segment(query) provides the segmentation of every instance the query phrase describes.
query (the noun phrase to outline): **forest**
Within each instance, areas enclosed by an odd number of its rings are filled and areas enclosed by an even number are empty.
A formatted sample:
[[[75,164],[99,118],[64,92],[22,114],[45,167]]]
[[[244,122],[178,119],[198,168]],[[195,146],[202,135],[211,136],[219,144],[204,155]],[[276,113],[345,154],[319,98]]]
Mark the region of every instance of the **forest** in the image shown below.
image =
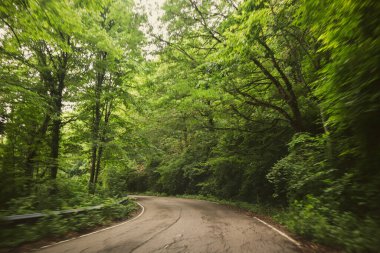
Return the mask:
[[[350,252],[379,252],[380,245],[380,2],[376,0],[312,0],[166,0],[157,24],[149,23],[149,13],[138,0],[1,0],[0,9],[0,215],[6,215],[65,209],[101,203],[122,197],[127,193],[150,192],[172,195],[199,195],[232,201],[241,201],[274,210],[273,218],[294,233],[304,238]]]

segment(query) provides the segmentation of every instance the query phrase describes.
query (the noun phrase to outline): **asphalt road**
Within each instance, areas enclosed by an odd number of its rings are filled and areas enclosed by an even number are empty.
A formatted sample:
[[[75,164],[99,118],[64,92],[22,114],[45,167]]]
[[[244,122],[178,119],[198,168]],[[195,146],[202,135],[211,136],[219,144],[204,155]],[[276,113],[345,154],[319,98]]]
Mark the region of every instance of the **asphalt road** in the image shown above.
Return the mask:
[[[216,252],[247,252],[264,253],[279,252],[283,253],[292,252],[300,252],[297,246],[282,235],[259,221],[243,213],[228,207],[204,201],[174,198],[139,196],[136,200],[144,206],[144,212],[137,218],[121,225],[104,230],[38,250],[38,252],[49,253],[68,253],[113,252],[123,253],[134,252],[205,252],[209,253]]]

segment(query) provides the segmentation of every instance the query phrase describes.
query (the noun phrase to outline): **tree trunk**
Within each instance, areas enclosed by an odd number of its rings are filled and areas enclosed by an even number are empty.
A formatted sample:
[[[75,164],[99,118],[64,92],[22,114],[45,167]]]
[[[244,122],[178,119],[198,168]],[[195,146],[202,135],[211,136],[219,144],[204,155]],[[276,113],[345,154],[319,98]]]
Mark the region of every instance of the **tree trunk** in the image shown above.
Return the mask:
[[[291,109],[293,113],[293,119],[291,123],[291,125],[294,131],[298,133],[299,132],[304,132],[305,130],[305,129],[302,116],[298,108],[298,106],[295,108],[292,107]]]
[[[61,130],[61,120],[59,115],[59,119],[57,119],[53,120],[52,132],[51,147],[51,164],[50,175],[51,179],[55,179],[57,176],[57,174],[59,166],[58,162],[59,154],[59,146]]]
[[[95,178],[96,170],[97,156],[99,144],[99,137],[100,119],[101,115],[100,110],[100,88],[98,84],[97,85],[96,91],[95,93],[96,98],[94,112],[93,128],[92,145],[92,151],[91,162],[90,173],[89,188],[89,192],[93,194],[95,191],[95,183],[96,185]]]
[[[96,186],[98,180],[98,176],[101,168],[101,162],[103,151],[103,146],[101,145],[98,150],[97,161],[96,166],[95,179],[94,181]]]
[[[95,193],[96,183],[97,179],[98,155],[100,147],[99,145],[100,139],[100,134],[101,112],[101,108],[102,88],[104,80],[105,75],[105,71],[103,67],[98,67],[101,68],[97,72],[95,88],[95,95],[94,114],[92,130],[92,151],[90,171],[89,190],[90,193]],[[104,52],[100,52],[96,58],[101,62],[105,59],[107,54]]]
[[[95,175],[97,155],[97,146],[93,143],[92,149],[91,162],[90,172],[89,187],[89,193],[93,194],[95,191],[95,185],[94,181]]]
[[[62,106],[63,92],[65,85],[64,81],[65,81],[67,63],[68,59],[68,54],[63,51],[62,56],[62,63],[58,72],[57,73],[58,86],[56,90],[55,87],[52,87],[53,103],[53,110],[54,108],[53,115],[52,133],[51,146],[51,158],[52,162],[51,167],[51,179],[56,179],[59,166],[58,160],[59,158],[59,149],[61,133],[62,121],[61,117],[62,111]]]
[[[99,135],[100,142],[98,147],[98,151],[96,164],[95,175],[95,180],[94,178],[95,185],[98,181],[98,176],[100,172],[101,168],[101,161],[104,148],[104,144],[107,140],[107,128],[109,123],[110,115],[111,117],[112,105],[112,101],[107,103],[106,104],[104,111],[104,122],[102,131],[100,133],[100,137]]]
[[[25,176],[29,179],[27,180],[32,180],[34,175],[35,159],[37,155],[38,150],[45,135],[47,130],[50,119],[51,118],[47,115],[46,114],[44,121],[41,126],[37,132],[35,137],[32,142],[28,151],[25,163]]]

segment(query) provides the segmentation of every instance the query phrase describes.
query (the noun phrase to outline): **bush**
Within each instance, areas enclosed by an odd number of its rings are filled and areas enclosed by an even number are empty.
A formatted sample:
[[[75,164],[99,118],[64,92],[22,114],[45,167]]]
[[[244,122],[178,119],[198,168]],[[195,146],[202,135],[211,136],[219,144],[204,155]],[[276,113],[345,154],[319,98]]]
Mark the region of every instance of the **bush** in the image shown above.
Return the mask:
[[[28,196],[11,199],[6,205],[7,209],[2,213],[5,215],[21,214],[54,210],[60,210],[69,209],[86,206],[98,205],[104,202],[106,199],[98,195],[94,195],[87,193],[87,185],[82,185],[75,179],[68,180],[62,179],[58,179],[53,182],[47,182],[44,184],[40,184],[35,186],[32,193]]]
[[[337,247],[341,247],[350,252],[377,252],[380,247],[380,241],[379,220],[369,217],[360,218],[349,212],[338,211],[335,206],[329,205],[309,194],[306,199],[302,201],[294,201],[286,212],[283,212],[276,216],[275,219],[297,234],[309,239],[325,244]]]
[[[68,217],[63,217],[59,215],[50,214],[34,224],[21,224],[10,227],[5,227],[0,230],[0,247],[16,247],[22,243],[34,241],[44,238],[52,238],[61,237],[70,231],[81,231],[93,228],[99,225],[104,225],[109,223],[114,220],[118,220],[123,218],[127,218],[133,211],[137,210],[137,206],[134,202],[130,202],[126,205],[118,204],[115,200],[109,199],[105,204],[104,208],[97,210],[93,210],[76,214]]]
[[[329,187],[331,176],[333,170],[329,165],[327,161],[325,152],[326,148],[326,140],[324,136],[318,136],[314,137],[306,133],[301,133],[295,135],[289,144],[289,154],[275,164],[267,175],[268,180],[274,184],[275,190],[274,197],[279,198],[282,203],[291,203],[295,200],[299,200],[304,198],[306,194],[321,195],[326,188]]]

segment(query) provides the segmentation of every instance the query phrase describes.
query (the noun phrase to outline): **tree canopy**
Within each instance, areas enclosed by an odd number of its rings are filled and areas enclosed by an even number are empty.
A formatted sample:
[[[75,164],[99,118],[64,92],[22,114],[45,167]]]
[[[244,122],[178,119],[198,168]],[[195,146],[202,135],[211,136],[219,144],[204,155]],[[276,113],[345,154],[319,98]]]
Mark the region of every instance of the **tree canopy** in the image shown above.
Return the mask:
[[[374,0],[351,1],[299,0],[167,0],[162,7],[164,13],[160,18],[163,29],[160,34],[148,23],[147,15],[131,0],[63,1],[27,0],[3,0],[0,7],[0,208],[7,209],[17,199],[33,197],[36,209],[39,196],[50,196],[49,209],[58,208],[57,199],[84,193],[115,196],[130,192],[154,191],[173,195],[182,194],[212,195],[223,199],[238,200],[286,210],[278,219],[290,229],[303,236],[355,252],[376,252],[380,247],[380,72],[380,4]],[[356,240],[350,238],[350,231],[355,231]]]

